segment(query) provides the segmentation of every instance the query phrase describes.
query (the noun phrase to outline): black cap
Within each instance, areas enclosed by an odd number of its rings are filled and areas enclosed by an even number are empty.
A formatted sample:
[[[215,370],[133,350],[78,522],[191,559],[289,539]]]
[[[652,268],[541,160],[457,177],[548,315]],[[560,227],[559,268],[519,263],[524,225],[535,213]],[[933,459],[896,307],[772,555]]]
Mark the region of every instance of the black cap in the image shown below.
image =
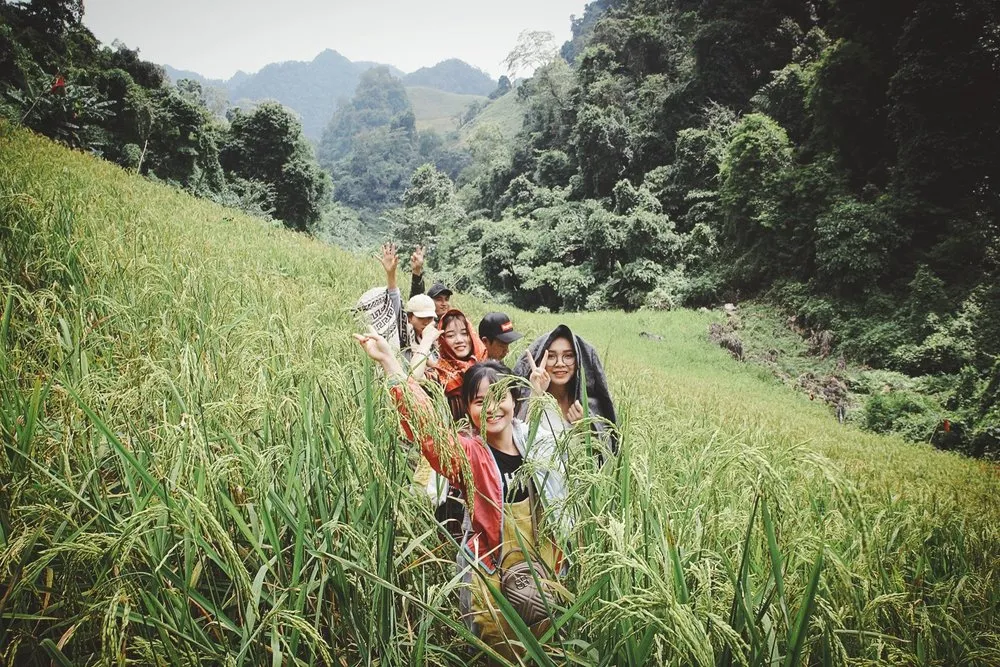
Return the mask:
[[[450,296],[454,293],[441,282],[435,282],[427,292],[428,296],[433,299],[443,295]]]
[[[498,340],[504,343],[510,343],[524,337],[521,333],[515,331],[511,319],[504,313],[496,312],[492,312],[485,315],[479,324],[478,329],[480,337],[484,337],[491,340]]]

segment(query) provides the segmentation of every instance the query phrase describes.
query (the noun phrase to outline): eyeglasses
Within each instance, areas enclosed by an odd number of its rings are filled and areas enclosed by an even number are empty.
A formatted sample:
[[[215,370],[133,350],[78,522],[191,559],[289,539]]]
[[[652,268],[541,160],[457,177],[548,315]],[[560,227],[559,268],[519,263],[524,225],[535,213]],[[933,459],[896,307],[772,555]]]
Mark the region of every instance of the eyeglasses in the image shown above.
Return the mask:
[[[554,366],[561,362],[566,366],[570,366],[574,365],[576,360],[575,353],[571,352],[566,352],[561,354],[550,352],[545,365]]]

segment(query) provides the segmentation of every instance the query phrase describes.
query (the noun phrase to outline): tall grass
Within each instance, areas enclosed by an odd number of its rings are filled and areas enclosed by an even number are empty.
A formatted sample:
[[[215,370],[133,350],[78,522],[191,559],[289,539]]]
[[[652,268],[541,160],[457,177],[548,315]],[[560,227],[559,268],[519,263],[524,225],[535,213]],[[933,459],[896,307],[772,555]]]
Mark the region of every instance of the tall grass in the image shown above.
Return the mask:
[[[380,280],[372,263],[133,177],[109,165],[6,127],[0,130],[0,436],[0,654],[5,664],[461,664],[488,653],[458,622],[452,547],[442,542],[425,501],[410,489],[410,470],[381,381],[348,338],[356,325],[348,309],[359,292]],[[740,366],[702,341],[708,315],[684,313],[553,316],[513,314],[520,330],[538,334],[562,320],[601,349],[623,417],[620,455],[598,470],[584,436],[572,441],[572,505],[578,517],[571,541],[568,601],[553,611],[555,627],[528,652],[531,662],[589,664],[999,664],[1000,479],[994,466],[838,426],[819,408],[756,370]],[[666,336],[661,344],[638,336],[644,329]],[[473,315],[486,307],[463,302]]]

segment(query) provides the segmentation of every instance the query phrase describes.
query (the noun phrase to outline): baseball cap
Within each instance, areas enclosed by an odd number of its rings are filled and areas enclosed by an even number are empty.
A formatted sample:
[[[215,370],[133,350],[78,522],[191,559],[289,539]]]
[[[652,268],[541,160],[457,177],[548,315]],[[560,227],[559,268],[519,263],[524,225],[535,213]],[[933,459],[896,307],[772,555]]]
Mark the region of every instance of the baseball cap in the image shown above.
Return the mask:
[[[423,318],[435,316],[435,306],[432,298],[424,294],[413,295],[407,302],[405,309],[407,313],[411,313],[417,317]]]
[[[479,324],[478,329],[479,335],[488,339],[495,339],[505,343],[510,343],[524,337],[521,333],[514,331],[514,326],[511,320],[505,313],[497,312],[492,312],[485,315]]]
[[[427,296],[433,299],[442,295],[450,296],[454,293],[441,282],[435,282],[427,292]]]

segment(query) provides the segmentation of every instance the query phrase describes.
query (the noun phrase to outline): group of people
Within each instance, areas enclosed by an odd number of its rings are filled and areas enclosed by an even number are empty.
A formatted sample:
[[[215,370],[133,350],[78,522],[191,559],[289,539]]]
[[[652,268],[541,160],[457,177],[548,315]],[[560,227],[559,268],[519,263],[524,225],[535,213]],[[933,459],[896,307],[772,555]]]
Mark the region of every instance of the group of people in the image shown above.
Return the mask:
[[[548,583],[564,572],[563,547],[558,536],[564,536],[573,518],[562,510],[567,493],[565,449],[555,446],[561,435],[583,421],[610,454],[616,450],[615,411],[598,351],[563,324],[536,339],[510,369],[503,363],[511,344],[524,337],[505,313],[487,312],[475,329],[468,316],[451,305],[452,291],[438,281],[425,291],[422,247],[411,255],[411,293],[404,307],[397,283],[398,253],[394,244],[385,244],[379,257],[386,275],[386,287],[369,290],[358,303],[359,310],[366,314],[371,333],[354,335],[364,350],[386,373],[406,438],[420,447],[423,459],[414,476],[415,482],[427,488],[438,504],[437,515],[459,545],[457,564],[468,583],[459,599],[465,621],[479,637],[508,659],[519,654],[518,642],[491,589],[506,597],[536,637],[547,629],[552,620],[548,611],[558,598]],[[449,416],[434,406],[432,386],[437,385],[447,399]],[[529,405],[539,406],[529,419]]]

